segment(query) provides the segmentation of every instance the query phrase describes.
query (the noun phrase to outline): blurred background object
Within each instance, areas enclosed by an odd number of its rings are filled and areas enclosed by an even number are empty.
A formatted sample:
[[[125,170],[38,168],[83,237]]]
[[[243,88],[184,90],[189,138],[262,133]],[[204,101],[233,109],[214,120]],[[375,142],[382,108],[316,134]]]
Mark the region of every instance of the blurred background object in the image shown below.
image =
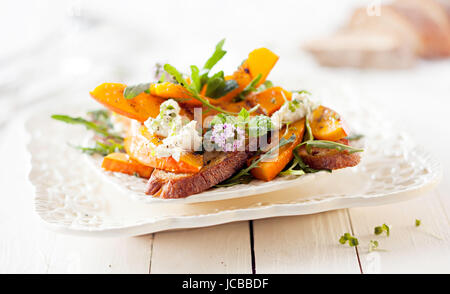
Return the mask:
[[[433,0],[398,0],[388,4],[381,5],[379,1],[366,7],[356,8],[346,25],[334,34],[328,37],[308,42],[305,46],[306,50],[310,51],[321,65],[330,66],[344,66],[368,68],[407,68],[415,64],[417,58],[433,59],[450,57],[450,2],[446,0],[437,1]]]
[[[74,96],[87,101],[88,92],[104,81],[130,84],[153,80],[153,67],[156,62],[169,62],[187,71],[189,64],[201,64],[219,40],[226,38],[225,48],[228,52],[218,65],[227,73],[233,72],[252,49],[265,46],[281,56],[270,78],[283,86],[303,88],[308,81],[318,77],[329,84],[339,78],[348,82],[347,88],[366,87],[372,93],[379,90],[385,94],[387,88],[407,90],[412,80],[417,80],[414,93],[419,93],[419,87],[425,91],[447,89],[446,83],[434,79],[436,75],[444,76],[449,73],[449,62],[423,62],[416,56],[445,55],[444,40],[421,31],[417,32],[401,18],[388,13],[399,7],[435,3],[418,10],[420,15],[433,16],[441,25],[445,22],[442,8],[432,0],[413,0],[397,1],[395,5],[376,0],[329,0],[309,1],[287,0],[227,0],[174,0],[156,1],[134,0],[125,1],[115,0],[58,0],[24,1],[3,0],[0,12],[0,31],[3,41],[0,46],[0,126],[11,119],[21,110],[32,107],[46,99],[59,99],[62,103]],[[334,31],[350,19],[350,23],[330,39],[334,46],[329,46],[327,38],[318,42],[322,51],[314,53],[332,65],[371,66],[378,68],[407,68],[416,63],[415,72],[397,71],[402,74],[394,77],[387,71],[380,72],[347,68],[320,67],[308,51],[300,50],[302,44]],[[366,12],[377,13],[379,8],[381,16],[367,17]],[[397,37],[397,32],[405,32],[405,39]],[[387,22],[377,27],[377,18]],[[383,87],[373,87],[374,81]],[[421,35],[425,41],[419,43]],[[69,92],[78,94],[65,95]],[[395,22],[391,27],[389,21]]]

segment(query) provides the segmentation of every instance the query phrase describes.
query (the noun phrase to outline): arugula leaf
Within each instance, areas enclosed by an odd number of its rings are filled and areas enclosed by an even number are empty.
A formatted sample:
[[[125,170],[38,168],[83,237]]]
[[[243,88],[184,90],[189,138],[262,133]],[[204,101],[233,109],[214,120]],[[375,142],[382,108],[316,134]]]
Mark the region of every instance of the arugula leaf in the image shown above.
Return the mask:
[[[83,125],[88,129],[93,131],[101,135],[106,137],[110,137],[118,139],[123,139],[122,137],[115,134],[110,133],[107,129],[106,127],[102,126],[90,121],[88,121],[80,117],[72,117],[65,115],[52,115],[51,118],[67,123],[72,124],[76,124]]]
[[[358,140],[364,137],[364,135],[362,134],[354,134],[349,136],[348,136],[344,139],[346,139],[350,141]]]
[[[296,176],[304,175],[305,173],[305,171],[301,169],[299,170],[294,168],[298,166],[298,160],[295,158],[294,158],[290,167],[284,171],[280,172],[280,175],[284,176],[287,175],[298,175]]]
[[[222,39],[216,46],[213,55],[208,59],[203,67],[204,69],[208,70],[208,72],[212,69],[217,62],[220,61],[227,52],[228,51],[223,50],[222,48],[224,44],[225,40],[226,39]]]
[[[210,91],[206,96],[216,99],[224,96],[228,93],[239,87],[238,83],[234,80],[228,80],[226,81],[222,79],[223,80],[216,81],[214,82],[218,84],[215,90],[214,91]]]
[[[301,143],[294,148],[296,149],[304,145],[306,145],[307,150],[311,147],[323,148],[326,149],[332,149],[340,151],[348,151],[350,154],[358,152],[362,152],[365,150],[361,149],[358,149],[354,147],[346,145],[331,141],[321,140],[315,140],[311,141],[306,141]]]
[[[105,156],[111,153],[124,151],[124,149],[123,145],[113,140],[108,140],[107,142],[103,143],[99,141],[97,141],[95,147],[71,146],[85,153],[90,155],[97,154],[104,156]]]
[[[144,92],[149,90],[150,84],[151,83],[143,83],[139,84],[131,86],[127,86],[124,91],[123,95],[125,99],[132,99]]]
[[[202,87],[202,84],[200,76],[200,72],[197,66],[193,65],[191,65],[191,79],[192,83],[191,84],[193,88],[194,86],[195,91],[200,92]]]
[[[255,87],[261,79],[262,78],[262,74],[258,74],[243,90],[235,99],[235,102],[238,102],[244,100],[245,98],[249,93],[257,90]]]
[[[186,80],[183,77],[183,76],[176,68],[169,64],[165,64],[164,67],[165,70],[176,79],[179,84],[188,90],[192,98],[199,100],[203,104],[208,107],[212,109],[216,110],[222,113],[231,114],[229,115],[234,115],[235,113],[227,111],[219,107],[213,105],[206,99],[201,96],[200,95],[198,90],[193,86],[188,84]]]
[[[187,88],[188,87],[188,83],[187,82],[183,77],[183,76],[176,68],[169,64],[165,64],[164,66],[164,70],[168,73],[175,78],[178,83]]]
[[[305,125],[306,133],[303,139],[303,142],[308,141],[313,141],[314,139],[309,121],[306,117],[305,119]]]
[[[229,80],[225,81],[224,77],[224,73],[223,71],[219,71],[210,78],[205,79],[207,80],[206,85],[207,85],[205,94],[207,97],[214,98],[214,99],[219,98],[225,95],[229,92],[235,89],[239,86],[237,82],[234,80]]]

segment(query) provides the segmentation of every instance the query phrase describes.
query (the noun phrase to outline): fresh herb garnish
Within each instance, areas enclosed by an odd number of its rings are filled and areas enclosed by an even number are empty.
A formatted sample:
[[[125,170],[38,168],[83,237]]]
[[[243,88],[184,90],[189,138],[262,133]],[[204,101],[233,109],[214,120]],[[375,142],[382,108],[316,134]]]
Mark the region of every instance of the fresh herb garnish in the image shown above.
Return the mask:
[[[295,150],[296,149],[304,145],[305,145],[308,152],[309,154],[310,152],[309,148],[314,147],[328,149],[332,149],[340,151],[348,151],[350,154],[358,152],[362,152],[365,150],[361,149],[358,149],[354,147],[346,145],[331,141],[321,140],[314,140],[312,141],[307,141],[303,142],[296,146]]]
[[[360,139],[364,137],[364,135],[362,134],[355,134],[351,135],[344,138],[350,141],[355,141]]]
[[[269,80],[267,80],[257,88],[257,92],[261,92],[265,90],[274,86],[272,82]]]
[[[149,92],[150,84],[151,83],[143,83],[139,84],[131,86],[127,86],[124,91],[123,95],[125,99],[132,99],[144,92]]]
[[[390,226],[386,224],[383,224],[383,225],[375,227],[374,229],[374,233],[375,235],[379,235],[383,233],[384,232],[386,232],[386,234],[389,238],[390,232]]]
[[[379,242],[376,240],[370,240],[368,248],[368,251],[371,252],[377,250],[379,246]]]
[[[105,110],[89,111],[88,114],[94,120],[90,121],[80,117],[72,117],[65,115],[51,115],[52,118],[66,123],[84,125],[88,129],[93,131],[102,138],[96,141],[94,147],[71,146],[82,151],[84,153],[91,154],[98,154],[105,156],[114,152],[121,152],[124,150],[122,137],[109,131],[112,127],[112,124],[110,120],[110,113]]]
[[[82,151],[82,152],[90,155],[97,154],[104,156],[105,156],[111,153],[124,151],[124,149],[123,145],[111,139],[103,143],[99,141],[95,141],[95,147],[71,146],[77,149]]]
[[[250,116],[250,113],[257,109],[253,108],[249,111],[244,108],[243,107],[237,116],[228,115],[221,113],[214,116],[210,123],[212,127],[213,126],[219,124],[223,124],[228,123],[238,127],[242,129],[245,129],[249,137],[259,137],[263,136],[273,129],[273,126],[270,117],[263,115]]]
[[[308,119],[306,117],[305,119],[305,131],[306,129],[305,135],[303,139],[303,142],[309,141],[313,141],[314,140],[314,136],[313,136],[311,127]]]
[[[294,90],[290,92],[293,92],[291,93],[305,94],[312,95],[309,91],[305,90]]]
[[[348,240],[348,242],[349,246],[352,247],[359,245],[359,242],[357,238],[353,236],[349,233],[346,233],[340,237],[339,242],[341,244],[346,244]]]
[[[228,52],[222,49],[222,48],[224,44],[225,40],[226,39],[222,39],[216,46],[215,50],[212,56],[208,59],[203,67],[203,69],[207,70],[209,72],[214,66],[217,62],[221,60],[223,56]],[[206,75],[207,77],[207,72]]]
[[[122,140],[123,138],[120,136],[116,134],[110,133],[107,128],[96,123],[91,121],[87,121],[87,120],[80,117],[72,117],[65,115],[52,115],[51,118],[67,123],[72,124],[76,124],[83,125],[88,129],[93,131],[100,135],[104,136],[105,137],[109,137]]]
[[[165,64],[164,67],[165,70],[176,79],[178,83],[188,90],[188,91],[192,97],[193,98],[200,101],[203,104],[210,108],[218,111],[222,113],[230,114],[231,115],[235,114],[235,113],[224,110],[221,108],[213,105],[206,99],[202,97],[194,84],[189,85],[180,72],[173,66],[169,64]]]
[[[415,226],[418,227],[421,225],[421,220],[417,219],[415,221]]]
[[[295,135],[292,135],[289,139],[281,138],[279,144],[257,158],[257,159],[253,160],[251,164],[246,168],[241,170],[236,174],[232,177],[225,181],[220,184],[221,187],[230,186],[236,185],[241,183],[241,178],[243,177],[250,176],[250,171],[254,168],[262,161],[271,158],[273,153],[280,148],[285,145],[294,142],[296,137]]]
[[[216,99],[221,97],[225,95],[229,92],[239,87],[238,83],[234,80],[225,80],[223,71],[220,71],[212,76],[212,77],[208,79],[206,86],[206,91],[205,95],[208,97]]]
[[[262,77],[262,74],[258,74],[242,91],[237,97],[235,97],[234,101],[237,102],[244,100],[247,95],[251,92],[257,91],[256,86],[258,84]]]

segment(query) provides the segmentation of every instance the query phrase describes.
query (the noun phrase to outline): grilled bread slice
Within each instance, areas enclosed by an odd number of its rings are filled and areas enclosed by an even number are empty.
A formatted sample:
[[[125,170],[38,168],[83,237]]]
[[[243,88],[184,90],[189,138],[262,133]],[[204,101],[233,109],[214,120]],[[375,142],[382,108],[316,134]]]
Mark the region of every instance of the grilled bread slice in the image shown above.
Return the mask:
[[[311,148],[311,154],[308,154],[304,146],[298,149],[298,155],[301,157],[305,164],[314,169],[326,169],[333,170],[356,166],[360,162],[360,158],[359,154],[355,153],[351,153],[351,154],[347,151],[340,151],[331,149],[327,149],[314,147]],[[348,139],[342,139],[337,142],[345,145],[349,145]]]
[[[193,194],[200,193],[229,178],[246,164],[247,159],[251,156],[251,152],[238,151],[236,152],[216,152],[211,156],[203,156],[207,161],[205,166],[197,173],[193,174],[179,173],[174,173],[156,169],[153,172],[147,184],[147,194],[162,198],[183,198]]]

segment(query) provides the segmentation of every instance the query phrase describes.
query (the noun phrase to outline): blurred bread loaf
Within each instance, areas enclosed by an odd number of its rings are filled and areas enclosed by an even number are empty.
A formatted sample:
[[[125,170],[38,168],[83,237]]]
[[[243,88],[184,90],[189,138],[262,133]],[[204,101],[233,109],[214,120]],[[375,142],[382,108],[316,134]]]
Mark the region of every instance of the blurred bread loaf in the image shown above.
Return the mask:
[[[444,58],[450,56],[450,1],[446,0],[439,2],[432,0],[398,0],[388,5],[382,5],[375,14],[369,13],[367,8],[356,9],[349,21],[342,29],[330,36],[317,40],[313,40],[305,45],[305,49],[312,53],[321,65],[332,66],[340,66],[384,68],[403,68],[412,66],[417,58]]]

